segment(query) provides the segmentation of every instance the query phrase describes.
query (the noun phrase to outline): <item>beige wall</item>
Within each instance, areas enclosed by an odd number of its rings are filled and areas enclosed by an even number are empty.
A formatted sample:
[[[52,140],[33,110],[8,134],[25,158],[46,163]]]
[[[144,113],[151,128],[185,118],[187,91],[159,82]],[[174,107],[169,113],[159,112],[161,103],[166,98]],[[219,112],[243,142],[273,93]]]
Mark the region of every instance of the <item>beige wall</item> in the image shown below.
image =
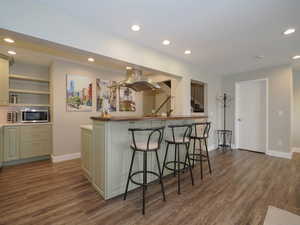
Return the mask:
[[[55,156],[80,152],[80,125],[91,124],[92,122],[90,119],[91,116],[99,116],[101,112],[96,112],[96,100],[95,96],[96,78],[99,78],[113,80],[121,80],[125,78],[125,72],[122,74],[115,72],[93,68],[73,63],[62,61],[55,61],[51,67],[50,74],[51,75],[53,99],[53,110],[52,114],[53,128],[53,154]],[[90,77],[93,81],[93,112],[66,112],[66,74],[80,75]],[[136,98],[137,108],[137,112],[121,112],[111,113],[114,115],[142,115],[142,101],[141,94],[137,92]]]
[[[292,122],[291,124],[292,116],[292,103],[293,99],[292,92],[293,88],[292,73],[292,68],[289,66],[280,66],[278,67],[268,68],[224,77],[222,85],[223,85],[223,90],[231,95],[235,98],[235,82],[242,81],[259,79],[268,78],[269,84],[269,115],[268,113],[269,121],[269,150],[273,151],[286,152],[291,152]],[[233,101],[231,106],[228,109],[227,118],[228,129],[232,129],[234,132],[234,127],[235,105]]]
[[[294,108],[293,115],[293,147],[299,149],[300,147],[300,71],[293,71],[293,83],[294,87],[293,91],[294,97],[294,105],[293,110]]]

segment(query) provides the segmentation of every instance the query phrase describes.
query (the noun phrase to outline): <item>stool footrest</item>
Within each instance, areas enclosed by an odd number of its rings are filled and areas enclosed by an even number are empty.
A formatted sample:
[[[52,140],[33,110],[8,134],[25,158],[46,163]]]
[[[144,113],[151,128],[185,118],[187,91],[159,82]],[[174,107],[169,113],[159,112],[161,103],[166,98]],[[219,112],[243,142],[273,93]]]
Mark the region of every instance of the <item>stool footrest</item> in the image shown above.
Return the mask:
[[[190,160],[193,161],[193,160],[196,161],[201,161],[201,159],[197,157],[200,157],[200,153],[196,153],[194,154],[189,154],[190,157],[191,155]],[[204,157],[204,159],[202,158],[203,163],[205,160],[206,162],[208,157],[210,157],[204,154],[202,154],[202,157]]]
[[[186,168],[189,168],[189,164],[184,162],[173,161],[169,161],[165,163],[165,168],[171,171],[180,172]],[[175,165],[174,164],[174,162],[177,166],[178,163],[182,165],[184,165],[184,167],[180,169],[179,170],[175,168],[171,168],[166,165],[171,164]]]
[[[133,181],[133,176],[140,174],[143,174],[143,171],[137,171],[133,173],[132,173],[130,177],[129,178],[131,181],[133,183],[140,186],[147,186],[147,182],[145,185],[142,183],[138,182],[134,180]],[[151,171],[146,171],[147,174],[151,174],[157,176],[159,179],[160,175],[158,173]]]

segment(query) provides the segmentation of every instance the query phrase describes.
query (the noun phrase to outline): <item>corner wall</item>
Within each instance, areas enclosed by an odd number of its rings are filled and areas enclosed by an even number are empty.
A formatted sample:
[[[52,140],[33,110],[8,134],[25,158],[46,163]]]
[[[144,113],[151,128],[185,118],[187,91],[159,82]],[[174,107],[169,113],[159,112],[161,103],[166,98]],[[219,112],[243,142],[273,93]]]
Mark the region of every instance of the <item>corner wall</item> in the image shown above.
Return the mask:
[[[291,139],[292,135],[292,116],[293,98],[292,91],[293,89],[292,70],[291,66],[278,66],[280,67],[275,67],[258,70],[224,77],[222,83],[224,92],[229,93],[235,100],[235,83],[241,81],[253,80],[267,78],[269,82],[269,147],[268,151],[272,151],[288,153],[291,151],[292,145]],[[234,136],[235,113],[235,103],[233,99],[232,105],[228,108],[227,119],[228,129],[233,130],[233,134]]]
[[[85,66],[79,64],[62,61],[55,61],[50,68],[50,73],[52,89],[52,98],[53,104],[52,111],[53,133],[53,156],[59,156],[67,154],[80,153],[80,125],[84,125],[93,123],[90,119],[91,116],[99,116],[101,112],[96,112],[96,78],[120,81],[125,78],[125,74],[98,69]],[[80,75],[88,77],[93,80],[93,108],[92,112],[66,112],[66,74]],[[130,115],[142,115],[142,104],[140,104],[142,98],[140,93],[136,93],[137,111],[135,112],[120,112],[110,113],[113,115],[121,115],[125,116]]]
[[[294,98],[294,102],[293,121],[293,141],[292,139],[293,144],[293,148],[298,152],[300,151],[300,71],[293,71],[293,83],[294,87],[293,92]]]

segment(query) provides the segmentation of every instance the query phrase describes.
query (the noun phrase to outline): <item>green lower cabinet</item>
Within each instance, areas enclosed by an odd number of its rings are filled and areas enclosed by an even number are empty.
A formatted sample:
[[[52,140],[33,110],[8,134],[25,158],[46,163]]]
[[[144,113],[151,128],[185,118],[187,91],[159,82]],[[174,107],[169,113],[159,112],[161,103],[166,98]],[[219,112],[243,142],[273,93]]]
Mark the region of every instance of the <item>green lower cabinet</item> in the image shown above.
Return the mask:
[[[33,141],[31,142],[25,142],[21,143],[20,152],[20,158],[25,159],[25,158],[29,158],[46,155],[50,155],[51,154],[51,150],[49,141]]]
[[[92,174],[91,175],[92,164],[91,166],[92,158],[92,131],[87,129],[81,129],[81,165],[83,170],[89,179],[90,179]]]
[[[1,168],[4,160],[4,154],[3,150],[4,146],[4,138],[3,131],[3,127],[0,127],[0,166]]]
[[[52,151],[52,129],[51,125],[34,125],[30,126],[18,126],[4,127],[4,144],[3,148],[4,156],[4,161],[6,162],[14,160],[23,159],[41,156],[50,155]]]
[[[51,133],[51,126],[49,125],[34,125],[30,126],[24,126],[20,127],[20,136],[21,134],[20,143],[20,156],[22,159],[35,157],[39,156],[50,155],[51,153],[52,148]]]
[[[16,160],[20,159],[20,142],[19,127],[5,127],[4,130],[4,160],[5,162],[9,161]]]

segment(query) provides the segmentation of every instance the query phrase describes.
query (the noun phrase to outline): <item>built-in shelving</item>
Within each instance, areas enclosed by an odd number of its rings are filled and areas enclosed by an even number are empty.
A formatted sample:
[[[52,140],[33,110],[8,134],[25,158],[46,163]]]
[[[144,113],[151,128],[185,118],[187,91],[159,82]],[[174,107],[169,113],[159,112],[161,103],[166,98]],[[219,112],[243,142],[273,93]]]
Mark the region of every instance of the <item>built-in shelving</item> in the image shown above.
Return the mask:
[[[12,74],[8,76],[10,77],[8,78],[12,79],[21,80],[30,81],[43,82],[47,83],[51,82],[47,79],[40,78],[29,76],[27,76],[21,75]]]
[[[8,83],[5,89],[5,92],[8,93],[8,99],[6,96],[6,101],[5,105],[12,107],[16,107],[20,108],[25,107],[38,107],[51,108],[51,81],[49,77],[49,73],[48,68],[41,68],[43,67],[27,64],[25,65],[16,63],[5,73],[6,83]],[[1,100],[0,103],[1,106]]]
[[[18,93],[27,94],[31,94],[46,95],[50,95],[50,92],[48,91],[40,91],[32,90],[16,89],[9,89],[9,92]]]

